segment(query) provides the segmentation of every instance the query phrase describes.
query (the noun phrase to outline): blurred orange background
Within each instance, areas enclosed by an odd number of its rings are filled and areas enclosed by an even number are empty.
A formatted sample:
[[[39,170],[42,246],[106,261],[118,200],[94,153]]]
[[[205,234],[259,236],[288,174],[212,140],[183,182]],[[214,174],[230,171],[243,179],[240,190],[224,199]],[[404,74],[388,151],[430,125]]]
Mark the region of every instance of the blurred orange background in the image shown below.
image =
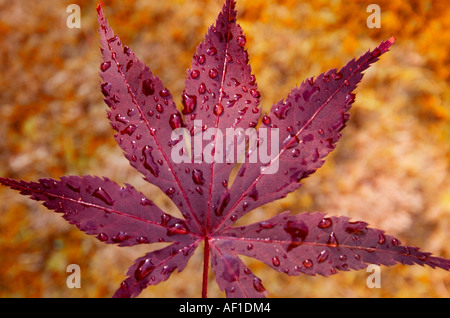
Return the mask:
[[[358,88],[349,123],[338,146],[321,169],[307,179],[298,191],[254,211],[244,218],[243,223],[261,220],[285,210],[296,212],[316,210],[364,221],[397,237],[403,242],[442,257],[450,258],[450,93],[450,9],[447,1],[352,1],[238,0],[238,20],[246,35],[250,62],[261,92],[264,112],[304,79],[341,66],[392,36],[398,39],[392,48],[369,70]],[[73,174],[107,176],[121,184],[129,182],[169,212],[176,210],[161,191],[148,183],[130,166],[115,142],[107,119],[100,89],[99,65],[101,61],[95,9],[98,2],[86,0],[68,1],[0,1],[0,176],[29,180]],[[149,249],[144,246],[121,248],[100,243],[67,223],[58,215],[12,190],[0,186],[0,297],[110,297],[125,277],[128,266]],[[184,76],[196,47],[223,6],[220,0],[185,0],[148,1],[103,0],[105,15],[116,33],[162,80],[175,97],[180,96],[184,86]],[[371,289],[366,286],[367,271],[345,272],[328,278],[302,276],[288,277],[256,261],[244,258],[274,297],[450,297],[450,274],[442,270],[402,265],[381,268],[381,289]],[[140,297],[200,297],[202,253],[200,248],[182,273],[174,273],[168,281],[145,289]],[[66,26],[67,6],[76,2],[81,8],[81,29],[70,29]],[[78,264],[81,269],[81,289],[69,289],[66,285],[68,264]],[[370,14],[365,11],[372,2],[381,7],[381,28],[367,28],[366,20]],[[209,297],[223,297],[211,273],[209,287]]]

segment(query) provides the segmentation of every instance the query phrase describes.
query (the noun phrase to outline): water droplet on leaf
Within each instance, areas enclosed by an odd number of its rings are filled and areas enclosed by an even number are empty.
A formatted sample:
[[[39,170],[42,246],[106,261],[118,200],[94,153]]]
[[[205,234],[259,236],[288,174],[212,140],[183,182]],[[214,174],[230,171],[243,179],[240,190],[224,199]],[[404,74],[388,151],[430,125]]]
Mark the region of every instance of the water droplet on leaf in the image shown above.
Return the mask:
[[[147,79],[142,82],[142,90],[145,96],[149,96],[154,94],[155,92],[154,84],[152,79]]]
[[[196,96],[194,95],[188,95],[185,91],[182,96],[182,101],[184,108],[182,109],[182,113],[184,114],[188,114],[193,112],[196,106],[197,102]]]
[[[209,76],[210,78],[214,78],[218,75],[218,71],[215,69],[211,69],[209,72]]]
[[[151,261],[151,259],[149,258],[144,260],[143,260],[138,264],[138,268],[136,270],[134,274],[135,278],[139,281],[144,279],[146,277],[153,271],[155,267]]]
[[[101,63],[100,68],[103,72],[104,72],[110,68],[111,64],[111,63],[112,62],[109,61]]]
[[[308,259],[307,259],[303,261],[303,266],[304,264],[305,268],[310,268],[314,265],[313,264],[312,260]]]
[[[332,220],[329,218],[324,218],[319,222],[318,227],[324,229],[330,227],[332,224]]]
[[[97,198],[102,200],[104,202],[109,205],[113,205],[114,204],[114,200],[111,197],[105,190],[104,188],[100,187],[98,187],[93,193],[92,195]]]
[[[180,114],[178,113],[174,113],[173,115],[172,113],[169,119],[169,123],[172,129],[176,129],[182,127],[182,119]]]

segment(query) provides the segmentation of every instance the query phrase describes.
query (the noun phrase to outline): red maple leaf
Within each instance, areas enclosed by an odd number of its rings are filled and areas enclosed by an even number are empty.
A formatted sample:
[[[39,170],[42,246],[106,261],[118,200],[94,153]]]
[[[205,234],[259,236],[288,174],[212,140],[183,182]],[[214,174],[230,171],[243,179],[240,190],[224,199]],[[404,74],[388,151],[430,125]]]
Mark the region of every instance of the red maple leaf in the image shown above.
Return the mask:
[[[56,180],[43,178],[37,182],[18,181],[8,178],[0,178],[1,183],[44,203],[46,207],[59,213],[69,222],[103,242],[123,246],[169,242],[169,246],[146,254],[135,261],[114,297],[135,297],[146,287],[168,279],[175,270],[182,271],[197,247],[203,242],[204,258],[202,297],[207,295],[207,277],[210,263],[220,289],[229,297],[261,297],[267,295],[261,281],[242,261],[239,255],[245,255],[259,260],[276,270],[291,275],[307,274],[328,276],[342,271],[365,268],[370,264],[393,265],[397,263],[427,265],[449,270],[450,261],[402,244],[381,230],[369,228],[366,222],[352,222],[346,217],[327,216],[322,212],[294,214],[284,212],[266,221],[239,227],[232,227],[243,215],[266,203],[282,198],[299,187],[301,181],[322,165],[326,156],[333,150],[349,117],[348,111],[355,99],[354,91],[367,68],[389,49],[396,39],[391,38],[357,59],[352,60],[339,70],[334,69],[303,82],[292,90],[286,98],[276,103],[268,114],[261,114],[260,97],[245,48],[246,38],[237,22],[234,0],[226,0],[221,13],[198,47],[187,75],[182,97],[183,111],[178,111],[169,91],[118,37],[109,26],[100,5],[97,9],[104,63],[100,65],[102,79],[101,90],[109,107],[107,114],[112,126],[117,132],[115,138],[131,165],[143,174],[146,180],[163,190],[180,210],[184,220],[165,213],[149,199],[129,185],[122,187],[107,178],[68,176]],[[237,163],[242,163],[234,181],[230,184],[230,175]],[[261,156],[253,161],[255,153]]]

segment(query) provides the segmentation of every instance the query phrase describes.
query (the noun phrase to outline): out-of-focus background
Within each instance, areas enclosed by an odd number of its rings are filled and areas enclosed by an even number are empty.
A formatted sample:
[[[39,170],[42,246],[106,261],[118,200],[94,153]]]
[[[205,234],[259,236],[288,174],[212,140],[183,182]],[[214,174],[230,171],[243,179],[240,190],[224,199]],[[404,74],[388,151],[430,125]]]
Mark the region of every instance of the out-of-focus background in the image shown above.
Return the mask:
[[[238,21],[245,31],[250,61],[262,95],[262,105],[265,112],[303,79],[340,66],[394,35],[397,39],[390,52],[368,70],[357,92],[349,123],[338,146],[322,168],[306,180],[300,190],[252,212],[245,220],[249,222],[263,219],[285,210],[297,212],[317,210],[367,221],[371,226],[384,229],[404,242],[450,259],[450,90],[450,9],[447,1],[429,0],[350,1],[238,0]],[[113,139],[99,88],[100,55],[96,17],[97,1],[81,0],[59,1],[0,0],[0,176],[29,180],[73,174],[107,176],[121,184],[130,183],[168,211],[175,211],[163,193],[150,185],[130,166]],[[0,297],[110,297],[123,279],[129,265],[146,251],[145,246],[122,248],[103,244],[68,224],[57,214],[5,187],[0,187]],[[222,0],[142,0],[138,1],[103,0],[105,13],[113,29],[162,80],[175,97],[181,96],[185,73],[195,49],[221,8]],[[245,262],[260,276],[273,297],[450,297],[450,272],[417,266],[381,267],[381,289],[371,289],[366,286],[367,271],[341,273],[328,278],[303,276],[291,277],[278,273],[258,262],[245,258]],[[182,273],[175,273],[168,281],[144,291],[142,297],[200,297],[202,252],[200,248]],[[73,2],[81,6],[81,29],[68,29],[66,7]],[[68,264],[78,264],[81,269],[81,289],[69,289],[66,285]],[[381,7],[381,28],[368,28],[365,21],[371,13],[365,11],[372,2]],[[209,297],[223,297],[210,274]]]

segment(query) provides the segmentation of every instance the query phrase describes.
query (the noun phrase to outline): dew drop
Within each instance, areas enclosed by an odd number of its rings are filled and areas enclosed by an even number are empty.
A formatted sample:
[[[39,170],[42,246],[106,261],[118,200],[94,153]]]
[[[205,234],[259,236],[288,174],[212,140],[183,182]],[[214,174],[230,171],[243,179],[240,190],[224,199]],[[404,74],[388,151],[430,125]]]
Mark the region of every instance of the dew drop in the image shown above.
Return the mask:
[[[312,260],[308,259],[304,260],[302,264],[306,267],[304,268],[310,268],[314,265],[313,264]]]
[[[168,222],[172,219],[171,215],[164,213],[161,216],[161,225],[166,226],[167,226]]]
[[[331,233],[328,240],[327,245],[331,247],[337,247],[339,244],[334,232],[331,232]]]
[[[211,55],[211,56],[216,54],[217,52],[217,51],[216,47],[211,46],[213,47],[208,48],[206,53],[209,55]]]
[[[133,60],[129,60],[126,66],[126,71],[128,72],[131,67],[133,66],[134,62]]]
[[[214,110],[213,111],[216,116],[218,116],[222,114],[224,109],[222,105],[222,104],[219,103],[214,106]]]
[[[106,97],[110,95],[112,87],[111,83],[107,82],[105,82],[101,84],[101,90],[104,96]]]
[[[263,221],[259,223],[260,229],[270,229],[276,226],[275,225],[275,224],[271,222],[265,221]]]
[[[328,258],[329,254],[330,253],[326,250],[324,250],[318,255],[317,259],[318,263],[322,263]]]
[[[169,236],[177,234],[186,234],[189,232],[184,222],[181,221],[175,224],[167,230],[167,235]]]
[[[112,241],[116,243],[121,243],[130,238],[131,238],[131,236],[125,232],[119,232],[119,233],[112,237]]]
[[[206,89],[206,85],[203,83],[202,82],[199,86],[198,90],[199,94],[201,94],[205,93]]]
[[[261,96],[259,92],[260,91],[258,91],[255,89],[251,89],[250,91],[251,95],[255,98],[259,98]]]
[[[166,194],[169,196],[170,196],[175,193],[175,189],[174,187],[170,187],[170,188],[166,190]]]
[[[102,187],[98,187],[93,193],[92,195],[97,198],[102,200],[104,202],[109,205],[113,205],[114,204],[114,200],[111,197]]]
[[[291,237],[291,242],[287,248],[288,252],[294,248],[298,247],[305,240],[309,233],[309,231],[308,227],[305,222],[304,222],[300,220],[298,221],[288,221],[283,228]]]
[[[336,80],[338,80],[342,78],[343,76],[344,75],[340,72],[335,73],[337,74],[332,74],[332,77]]]
[[[203,174],[201,170],[195,169],[193,169],[192,173],[192,177],[195,184],[202,185],[204,184]]]
[[[143,92],[145,96],[149,96],[154,94],[155,92],[155,90],[153,80],[149,79],[147,79],[142,82],[142,92]]]
[[[153,204],[153,202],[147,198],[142,198],[140,202],[141,205],[146,206],[152,206]]]
[[[134,108],[129,108],[127,111],[127,115],[130,117],[134,115],[136,112]]]
[[[301,152],[300,151],[299,149],[294,149],[292,152],[293,157],[295,158],[299,157]]]
[[[110,38],[106,41],[109,43],[111,43],[116,41],[120,38],[116,35],[113,35],[115,36]]]
[[[125,53],[128,57],[131,53],[131,50],[128,46],[124,45],[123,49],[124,55]]]
[[[203,55],[199,55],[197,58],[197,62],[200,64],[204,64],[204,63],[206,59],[205,60],[205,55],[201,54]]]
[[[379,235],[378,244],[382,245],[383,244],[386,242],[386,238],[384,234],[380,232]]]
[[[159,95],[162,97],[168,97],[170,94],[169,90],[166,88],[165,88],[159,92]]]
[[[127,290],[128,289],[128,285],[126,281],[124,281],[120,284],[120,288],[124,290]]]
[[[329,218],[324,218],[319,222],[318,227],[324,229],[330,227],[332,224],[332,220]]]
[[[149,146],[145,146],[142,151],[142,153],[144,157],[144,163],[143,163],[145,168],[150,171],[150,173],[156,177],[158,177],[159,173],[159,168],[155,162],[152,153],[153,148]]]
[[[136,241],[140,244],[145,244],[149,243],[148,239],[146,237],[142,236],[138,237],[137,236]]]
[[[262,121],[265,125],[269,125],[271,123],[271,119],[268,115],[264,115],[262,119]]]
[[[253,280],[253,285],[256,291],[260,292],[264,292],[265,290],[265,288],[263,287],[261,279],[260,279],[257,277],[256,276]]]
[[[109,61],[101,63],[100,68],[103,72],[104,72],[110,68],[111,64],[111,63],[112,62]]]
[[[104,233],[99,233],[97,236],[97,237],[100,241],[104,242],[108,240],[108,236]]]
[[[183,92],[182,99],[183,106],[182,113],[184,114],[188,114],[193,112],[196,106],[197,102],[196,96],[194,95],[189,95],[185,92]]]
[[[354,93],[350,93],[352,94],[347,94],[345,100],[346,104],[349,105],[354,103],[356,96]]]
[[[227,205],[229,204],[231,197],[229,193],[230,192],[224,192],[226,193],[222,196],[221,201],[219,205],[218,209],[215,210],[215,214],[218,216],[221,216]],[[232,219],[233,223],[235,220]]]
[[[218,75],[218,71],[215,69],[211,69],[209,72],[209,76],[210,78],[214,78]]]
[[[274,115],[280,119],[285,119],[287,115],[287,114],[291,108],[291,103],[288,101],[286,101],[280,104],[277,104],[274,111]]]
[[[273,257],[272,260],[272,264],[277,267],[280,265],[280,262],[278,257]]]
[[[244,35],[240,35],[242,36],[239,36],[237,40],[238,44],[240,47],[244,47],[246,43],[246,37]]]
[[[411,251],[409,247],[405,246],[404,249],[405,250],[401,253],[405,256],[411,255]]]
[[[194,79],[199,78],[197,77],[201,74],[200,73],[198,70],[194,70],[190,72],[192,73],[190,74],[192,79]]]
[[[135,131],[137,128],[137,126],[132,124],[130,125],[129,125],[124,129],[120,132],[123,136],[123,134],[127,134],[131,136]]]
[[[150,274],[155,268],[150,258],[146,258],[148,259],[143,260],[138,264],[138,268],[136,270],[134,274],[135,278],[139,281],[142,280]]]
[[[182,120],[181,116],[178,112],[171,115],[169,119],[169,123],[172,129],[176,129],[182,127]]]

